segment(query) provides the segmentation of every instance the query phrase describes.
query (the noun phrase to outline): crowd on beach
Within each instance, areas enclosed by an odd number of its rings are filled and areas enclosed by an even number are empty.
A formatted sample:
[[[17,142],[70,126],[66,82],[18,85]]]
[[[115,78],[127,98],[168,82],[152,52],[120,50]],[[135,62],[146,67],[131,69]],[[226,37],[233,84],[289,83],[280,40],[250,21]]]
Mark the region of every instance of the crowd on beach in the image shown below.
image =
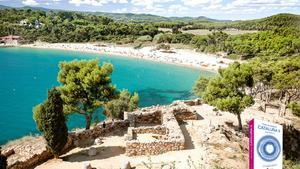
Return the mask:
[[[195,51],[186,49],[171,49],[171,51],[156,50],[155,46],[150,46],[144,47],[140,49],[135,49],[132,47],[127,47],[111,45],[102,44],[102,45],[97,44],[69,43],[51,43],[53,44],[45,43],[34,43],[36,44],[25,45],[21,46],[24,47],[41,48],[50,49],[71,50],[85,52],[92,52],[110,55],[115,55],[129,57],[154,61],[171,64],[175,64],[185,66],[204,69],[212,71],[216,71],[220,68],[224,68],[228,66],[229,63],[234,62],[231,60],[214,55],[202,53],[199,53]]]

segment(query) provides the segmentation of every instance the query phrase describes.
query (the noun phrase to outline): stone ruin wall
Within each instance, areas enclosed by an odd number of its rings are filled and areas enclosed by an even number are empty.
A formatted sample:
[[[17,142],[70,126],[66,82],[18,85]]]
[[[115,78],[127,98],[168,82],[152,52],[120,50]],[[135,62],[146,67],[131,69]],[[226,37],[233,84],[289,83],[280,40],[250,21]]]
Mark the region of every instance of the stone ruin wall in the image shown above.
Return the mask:
[[[121,120],[119,121],[115,121],[113,125],[112,122],[110,122],[106,123],[106,127],[104,128],[103,129],[101,124],[99,124],[91,129],[89,130],[82,130],[78,132],[73,132],[69,134],[75,146],[78,146],[82,143],[80,142],[85,142],[89,140],[93,143],[95,139],[99,137],[105,136],[114,132],[127,129],[129,125],[129,122],[125,120]]]
[[[131,124],[129,125],[133,127],[128,128],[128,134],[126,144],[126,156],[150,155],[156,155],[170,151],[176,151],[184,149],[185,141],[183,134],[177,121],[180,120],[194,120],[198,118],[193,111],[179,107],[172,108],[168,107],[160,107],[161,110],[157,110],[157,107],[153,107],[154,110],[148,110],[146,114],[147,117],[157,117],[158,118],[156,112],[162,112],[158,119],[161,119],[161,125],[149,127],[135,127],[135,116],[141,117],[145,113],[139,111],[130,113],[128,116],[131,120],[129,120]],[[141,141],[134,139],[134,134],[138,134],[137,133],[141,134],[145,133],[162,134],[157,140],[153,141]],[[148,114],[152,112],[152,115]]]
[[[135,128],[131,127],[131,129],[134,135],[135,134],[144,134],[149,133],[162,135],[166,135],[168,132],[168,131],[165,127],[161,126],[155,126],[153,127],[141,127]]]
[[[194,111],[187,108],[174,108],[173,111],[174,114],[176,119],[178,120],[176,121],[191,120],[197,120],[198,118],[197,114]]]
[[[161,140],[157,141],[151,142],[146,143],[148,142],[131,141],[126,143],[126,155],[129,156],[149,155],[156,155],[164,153],[170,151],[174,151],[183,150],[184,148],[184,140],[183,142],[169,141],[159,141]]]
[[[152,124],[161,125],[162,121],[161,116],[162,118],[161,111],[162,110],[156,110],[149,112],[145,109],[141,109],[145,111],[144,112],[138,113],[133,113],[135,114],[129,113],[127,113],[128,119],[130,123],[130,127],[136,127],[138,125],[145,125],[149,124],[154,125]]]
[[[92,140],[93,140],[98,137],[104,136],[113,132],[124,130],[129,126],[129,122],[127,121],[121,120],[123,121],[115,121],[114,125],[113,126],[111,122],[107,123],[106,124],[106,128],[102,128],[100,124],[89,130],[85,130],[77,132],[73,132],[69,133],[69,137],[68,142],[65,147],[63,152],[65,153],[74,148],[79,145],[75,145],[80,143],[81,141]],[[23,157],[22,161],[17,159],[10,160],[9,158],[14,158],[14,154],[8,158],[9,165],[8,163],[8,169],[24,169],[33,168],[38,165],[52,158],[54,158],[53,157],[52,153],[48,150],[46,148],[46,143],[41,150],[40,147],[38,151],[34,152],[35,146],[36,145],[30,145],[33,150],[32,151],[30,154],[27,154],[28,157]],[[25,150],[28,145],[24,145],[24,147],[17,145],[16,145],[15,149],[22,149],[23,147]]]
[[[131,140],[126,142],[126,155],[130,156],[145,155],[153,155],[160,154],[165,152],[174,150],[178,150],[178,149],[174,147],[181,147],[169,141],[164,141],[165,137],[167,133],[168,132],[166,128],[161,126],[155,126],[153,127],[142,127],[134,128],[132,127],[128,128],[128,135],[127,140]],[[140,134],[144,134],[147,133],[158,134],[159,136],[157,141],[145,142],[141,142],[135,139],[135,135]]]

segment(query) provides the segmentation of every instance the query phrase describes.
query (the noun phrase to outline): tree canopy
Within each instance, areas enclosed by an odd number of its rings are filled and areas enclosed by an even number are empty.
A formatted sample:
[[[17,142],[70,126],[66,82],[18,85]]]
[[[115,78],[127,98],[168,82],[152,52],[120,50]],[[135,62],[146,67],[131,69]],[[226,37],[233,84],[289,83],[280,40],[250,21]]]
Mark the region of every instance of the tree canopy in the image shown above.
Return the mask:
[[[108,117],[120,119],[123,119],[124,117],[124,112],[127,111],[132,111],[138,108],[139,98],[139,97],[138,93],[134,93],[133,95],[130,94],[128,90],[123,90],[118,94],[118,98],[107,102],[104,108],[104,114]]]
[[[106,63],[100,66],[98,60],[80,60],[82,61],[63,62],[59,64],[60,70],[58,76],[58,81],[62,84],[59,88],[62,94],[62,98],[65,102],[64,109],[65,114],[76,113],[83,115],[86,119],[86,129],[90,128],[93,113],[107,102],[114,98],[116,94],[115,90],[115,86],[111,82],[111,75],[113,71],[113,67],[110,63]]]
[[[216,107],[218,109],[223,111],[227,111],[236,115],[238,120],[239,129],[242,129],[241,113],[245,110],[244,109],[250,106],[254,103],[252,97],[247,95],[245,91],[246,87],[250,87],[253,85],[252,72],[251,67],[245,64],[241,64],[236,61],[227,68],[223,70],[220,70],[219,75],[209,80],[204,78],[200,78],[196,83],[194,90],[195,94],[202,98],[205,102],[211,105]]]
[[[4,36],[12,34],[22,36],[27,41],[32,42],[38,40],[49,42],[82,42],[107,41],[117,41],[130,37],[136,38],[145,35],[153,36],[158,33],[158,28],[151,24],[140,24],[116,22],[112,19],[107,17],[81,13],[64,11],[54,12],[48,12],[44,11],[27,9],[27,10],[6,9],[4,10],[0,10],[0,36]]]

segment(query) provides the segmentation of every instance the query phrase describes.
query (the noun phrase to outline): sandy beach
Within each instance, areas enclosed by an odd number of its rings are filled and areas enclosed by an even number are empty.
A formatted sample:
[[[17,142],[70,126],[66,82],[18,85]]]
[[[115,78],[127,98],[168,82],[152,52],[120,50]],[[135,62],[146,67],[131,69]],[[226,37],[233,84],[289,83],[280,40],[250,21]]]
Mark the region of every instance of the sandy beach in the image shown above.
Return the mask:
[[[233,62],[233,60],[228,59],[209,54],[201,53],[192,50],[184,49],[171,49],[172,53],[167,53],[161,50],[156,50],[155,46],[150,46],[144,47],[140,49],[134,49],[133,47],[129,47],[110,45],[105,45],[107,44],[102,45],[89,43],[37,43],[33,44],[21,45],[20,47],[32,48],[49,49],[68,50],[84,52],[90,52],[109,55],[114,55],[127,57],[131,57],[139,59],[151,60],[152,61],[170,64],[174,64],[178,65],[191,67],[200,69],[204,69],[210,71],[217,72],[219,68],[226,68],[229,64]]]

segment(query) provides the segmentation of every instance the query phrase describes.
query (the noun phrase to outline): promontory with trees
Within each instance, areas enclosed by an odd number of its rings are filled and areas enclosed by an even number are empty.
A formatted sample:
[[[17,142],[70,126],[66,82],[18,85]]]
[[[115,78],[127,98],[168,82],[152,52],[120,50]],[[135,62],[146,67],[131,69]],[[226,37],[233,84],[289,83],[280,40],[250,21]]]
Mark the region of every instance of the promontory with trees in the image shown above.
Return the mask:
[[[268,106],[278,107],[278,115],[285,116],[287,109],[300,118],[300,16],[291,14],[280,14],[261,19],[246,21],[221,21],[204,18],[168,18],[149,15],[138,15],[139,19],[129,19],[123,15],[99,13],[90,13],[27,9],[2,9],[0,13],[0,37],[12,34],[21,36],[26,44],[38,41],[53,43],[64,42],[112,42],[120,44],[138,44],[139,48],[145,45],[157,45],[168,50],[171,45],[178,44],[192,48],[199,52],[212,53],[222,53],[226,57],[237,61],[222,69],[214,77],[208,78],[200,77],[195,83],[192,92],[204,102],[213,106],[218,110],[229,112],[236,115],[239,129],[243,129],[242,120],[243,116],[242,112],[248,107],[252,106],[256,101],[260,103],[260,110],[265,111]],[[33,110],[38,129],[43,133],[49,147],[56,156],[62,151],[64,145],[67,141],[67,128],[65,123],[68,115],[75,113],[84,116],[86,121],[85,128],[89,130],[93,120],[93,113],[101,107],[107,117],[122,119],[125,111],[132,111],[138,108],[139,97],[137,92],[132,94],[126,89],[119,91],[112,82],[113,65],[109,63],[100,64],[98,60],[85,61],[61,62],[59,66],[58,80],[61,85],[49,90],[47,101],[36,106]],[[227,29],[242,30],[256,30],[256,32],[235,35],[226,33]],[[185,32],[196,29],[207,29],[211,32],[206,35],[199,35]],[[169,28],[169,31],[161,31],[161,28]]]

